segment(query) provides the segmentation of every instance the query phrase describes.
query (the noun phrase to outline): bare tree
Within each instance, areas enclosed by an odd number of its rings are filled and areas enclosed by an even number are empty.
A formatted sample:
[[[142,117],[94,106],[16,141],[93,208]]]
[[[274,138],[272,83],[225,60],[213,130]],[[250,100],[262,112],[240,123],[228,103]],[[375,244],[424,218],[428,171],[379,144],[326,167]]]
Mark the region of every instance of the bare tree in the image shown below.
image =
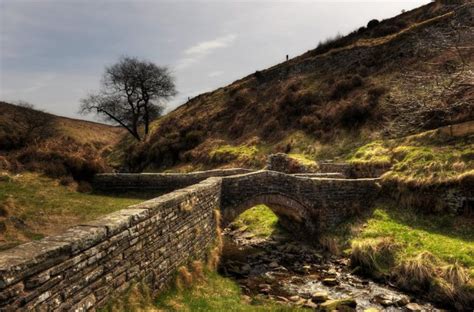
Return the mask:
[[[174,79],[171,75],[167,67],[160,67],[151,62],[141,60],[131,57],[122,57],[117,63],[109,67],[106,67],[101,84],[101,88],[99,92],[92,94],[81,100],[81,113],[88,113],[94,112],[105,120],[114,122],[125,128],[133,137],[140,141],[149,134],[151,122],[162,114],[164,101],[176,95]]]

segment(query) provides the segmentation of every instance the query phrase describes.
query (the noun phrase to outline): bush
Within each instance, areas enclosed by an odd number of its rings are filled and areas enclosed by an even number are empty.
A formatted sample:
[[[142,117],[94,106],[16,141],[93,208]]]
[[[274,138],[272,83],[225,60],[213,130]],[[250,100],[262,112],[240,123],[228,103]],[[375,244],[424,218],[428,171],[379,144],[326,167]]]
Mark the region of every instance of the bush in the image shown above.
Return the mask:
[[[300,120],[300,124],[303,129],[308,131],[312,132],[316,130],[320,127],[320,121],[318,117],[314,115],[305,115],[307,116],[303,116]]]
[[[259,80],[259,82],[263,81],[264,77],[262,72],[258,70],[254,73],[254,75],[258,82]]]
[[[28,170],[37,172],[41,172],[52,178],[59,178],[68,176],[72,176],[76,180],[91,180],[95,174],[106,171],[108,167],[97,150],[89,145],[82,145],[69,138],[62,138],[58,140],[46,142],[39,144],[31,145],[18,152],[17,156],[17,160]]]
[[[353,90],[363,85],[363,79],[360,75],[355,75],[353,76],[345,79],[335,84],[331,92],[331,96],[330,96],[332,100],[337,100],[342,98],[346,96]]]
[[[363,102],[359,99],[355,99],[354,101],[342,106],[342,110],[340,112],[340,121],[342,125],[347,128],[355,127],[359,126],[365,122],[371,115],[371,107],[367,104]]]
[[[371,29],[377,26],[377,24],[378,26],[380,22],[376,19],[373,19],[369,21],[367,25],[367,29]]]
[[[368,102],[371,107],[375,107],[377,105],[379,100],[381,96],[387,92],[387,89],[384,87],[373,87],[369,89],[367,93],[368,97]]]

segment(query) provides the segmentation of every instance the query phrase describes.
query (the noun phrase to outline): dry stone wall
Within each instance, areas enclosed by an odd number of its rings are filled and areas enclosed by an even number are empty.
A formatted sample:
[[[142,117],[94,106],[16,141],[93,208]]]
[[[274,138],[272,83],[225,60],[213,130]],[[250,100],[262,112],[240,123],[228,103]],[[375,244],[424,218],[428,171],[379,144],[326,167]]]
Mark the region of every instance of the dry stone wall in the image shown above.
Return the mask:
[[[0,253],[0,311],[87,311],[104,305],[110,298],[112,294],[118,294],[128,288],[133,281],[144,281],[155,290],[163,288],[171,279],[175,270],[192,258],[203,259],[206,255],[206,251],[213,245],[216,235],[216,223],[214,210],[220,207],[220,189],[221,181],[217,178],[210,178],[200,183],[165,195],[108,215],[96,221],[71,228],[63,234],[28,243]]]
[[[49,237],[0,252],[0,311],[90,311],[102,306],[114,295],[122,293],[134,282],[144,282],[157,292],[170,282],[176,269],[192,259],[204,259],[216,240],[217,226],[215,210],[220,210],[224,227],[245,210],[257,204],[267,204],[278,216],[283,225],[304,239],[316,242],[318,235],[361,210],[368,208],[377,195],[378,189],[377,179],[351,180],[294,176],[278,172],[262,170],[233,176],[214,177],[116,212],[91,222],[74,227],[60,235]],[[107,188],[104,184],[111,183],[109,190],[162,190],[174,188],[213,173],[189,174],[188,178],[178,175],[148,174],[101,175],[96,183],[102,190]],[[221,171],[217,174],[226,175],[232,170]],[[171,177],[178,179],[174,184]],[[162,186],[153,184],[167,183]]]
[[[220,169],[187,173],[125,173],[99,174],[94,178],[93,185],[95,190],[106,192],[141,191],[149,191],[161,194],[169,192],[198,183],[210,177],[221,177],[252,172],[253,170],[238,168]]]

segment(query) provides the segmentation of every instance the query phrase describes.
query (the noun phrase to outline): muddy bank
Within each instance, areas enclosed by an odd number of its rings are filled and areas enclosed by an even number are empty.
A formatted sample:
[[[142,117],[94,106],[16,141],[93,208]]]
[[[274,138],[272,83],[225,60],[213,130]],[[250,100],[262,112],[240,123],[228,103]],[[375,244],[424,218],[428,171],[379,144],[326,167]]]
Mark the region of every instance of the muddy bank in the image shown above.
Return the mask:
[[[258,298],[265,298],[278,301],[291,306],[301,306],[316,310],[327,311],[337,310],[342,311],[364,311],[371,308],[381,311],[442,311],[431,304],[404,293],[388,285],[378,283],[351,273],[351,269],[347,258],[331,256],[313,247],[293,241],[285,235],[274,235],[266,239],[258,238],[245,231],[225,229],[224,233],[225,241],[222,261],[219,269],[221,274],[235,279],[242,288],[245,295]]]

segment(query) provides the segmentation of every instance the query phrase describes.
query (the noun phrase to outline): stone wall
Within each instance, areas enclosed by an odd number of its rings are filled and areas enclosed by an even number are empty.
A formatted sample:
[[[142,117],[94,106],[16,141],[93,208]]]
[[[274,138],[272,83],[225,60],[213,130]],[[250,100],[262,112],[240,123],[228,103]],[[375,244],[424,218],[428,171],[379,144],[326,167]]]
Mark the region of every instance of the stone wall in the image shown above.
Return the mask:
[[[390,170],[392,164],[375,164],[353,163],[343,163],[323,162],[319,162],[318,164],[320,173],[339,173],[347,178],[357,179],[362,178],[376,178],[381,176],[386,172]]]
[[[401,206],[407,208],[415,209],[422,213],[447,215],[463,215],[469,217],[474,217],[474,178],[468,176],[465,178],[454,181],[426,184],[420,185],[407,182],[394,181],[388,180],[383,183],[383,195],[395,200]]]
[[[0,311],[42,311],[51,310],[74,311],[85,311],[101,306],[110,299],[110,295],[122,292],[134,281],[144,281],[155,290],[159,290],[172,279],[174,270],[192,258],[203,258],[214,242],[216,228],[215,211],[220,205],[220,188],[221,182],[219,178],[210,178],[200,183],[113,213],[93,222],[73,227],[63,234],[28,243],[9,250],[0,252]]]
[[[95,221],[73,227],[60,235],[49,237],[0,252],[0,311],[24,311],[39,310],[86,311],[100,307],[110,300],[112,294],[119,294],[124,291],[134,282],[145,282],[156,292],[168,284],[177,268],[192,259],[203,259],[216,240],[217,223],[215,210],[220,210],[224,227],[239,214],[257,204],[266,204],[278,215],[280,222],[297,236],[316,243],[321,233],[361,210],[368,209],[378,193],[378,179],[364,179],[356,180],[300,177],[272,171],[263,170],[244,174],[222,177],[212,177],[198,183],[105,216]],[[117,190],[161,190],[173,188],[211,173],[192,174],[186,179],[182,175],[144,174],[132,175],[128,174],[102,175],[95,184],[104,189]],[[216,171],[222,175],[233,171]],[[173,182],[171,177],[175,177],[178,182]],[[111,183],[109,189],[104,183]],[[158,183],[167,183],[163,187]]]
[[[230,169],[218,169],[206,171],[200,171],[188,173],[122,173],[100,174],[95,176],[93,183],[94,190],[105,192],[142,191],[150,191],[159,194],[163,194],[169,192],[198,183],[210,177],[217,177],[233,175],[251,172],[254,170],[238,168]]]

